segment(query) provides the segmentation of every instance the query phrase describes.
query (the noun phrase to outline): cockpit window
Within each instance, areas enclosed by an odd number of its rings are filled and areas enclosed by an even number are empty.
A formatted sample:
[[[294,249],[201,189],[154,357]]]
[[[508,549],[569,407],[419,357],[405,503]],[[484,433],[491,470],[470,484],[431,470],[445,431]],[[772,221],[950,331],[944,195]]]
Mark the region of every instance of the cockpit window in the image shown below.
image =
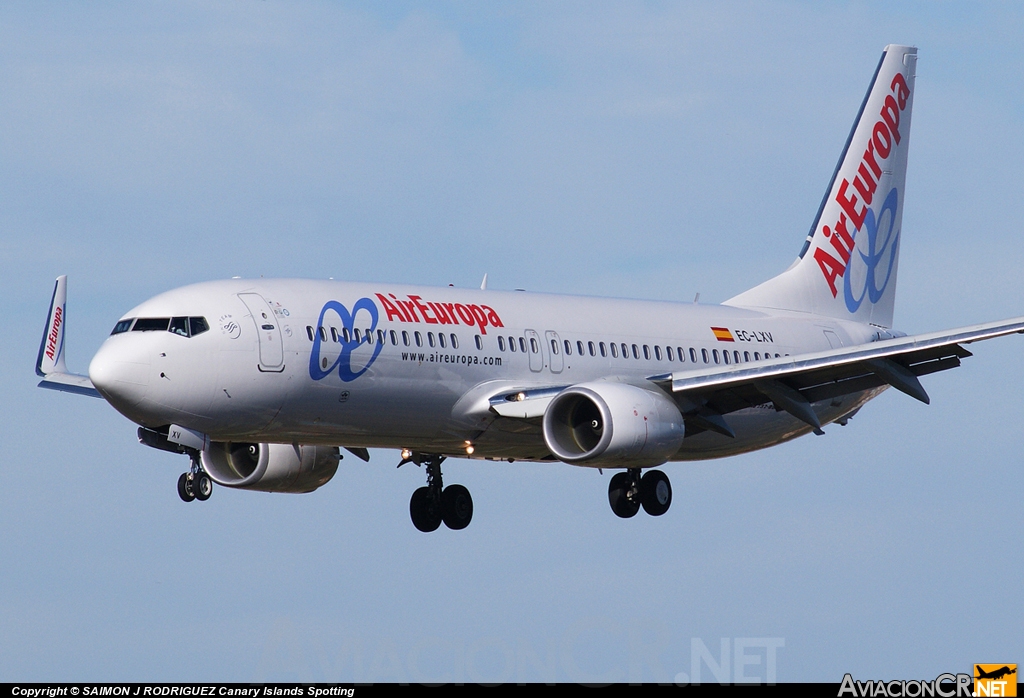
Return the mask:
[[[190,317],[189,322],[190,332],[191,336],[195,336],[209,330],[209,326],[206,319],[203,317]]]
[[[166,331],[170,322],[170,318],[138,318],[131,331]]]
[[[172,333],[187,337],[189,336],[188,325],[188,318],[184,317],[175,317],[170,320],[169,331]]]
[[[203,317],[176,317],[172,318],[150,318],[128,319],[119,321],[111,333],[113,335],[130,331],[167,331],[185,337],[190,337],[207,332],[210,328],[207,320]]]
[[[115,326],[110,335],[115,335],[129,331],[130,328],[134,319],[135,318],[129,319],[119,321]]]

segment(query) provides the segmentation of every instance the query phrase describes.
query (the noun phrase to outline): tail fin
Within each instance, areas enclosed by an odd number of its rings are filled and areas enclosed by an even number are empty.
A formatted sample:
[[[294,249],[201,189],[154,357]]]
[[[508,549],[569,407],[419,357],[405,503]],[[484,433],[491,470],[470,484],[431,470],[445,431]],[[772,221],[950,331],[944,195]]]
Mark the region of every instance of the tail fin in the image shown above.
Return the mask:
[[[893,315],[917,50],[912,47],[888,45],[883,54],[797,261],[783,273],[724,302],[728,305],[798,311],[891,327]]]

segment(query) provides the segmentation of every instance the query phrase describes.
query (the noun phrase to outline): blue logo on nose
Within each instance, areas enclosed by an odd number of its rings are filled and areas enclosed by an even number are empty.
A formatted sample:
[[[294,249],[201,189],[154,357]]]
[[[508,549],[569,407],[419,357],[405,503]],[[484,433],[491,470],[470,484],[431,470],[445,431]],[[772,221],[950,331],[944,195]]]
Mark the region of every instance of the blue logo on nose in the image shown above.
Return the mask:
[[[355,339],[355,321],[361,310],[365,311],[369,316],[371,322],[366,335],[372,335],[376,330],[379,318],[378,310],[373,300],[363,297],[354,304],[351,313],[342,303],[335,301],[329,301],[323,306],[318,321],[310,357],[309,372],[312,380],[320,380],[330,375],[336,371],[343,382],[350,382],[362,375],[370,368],[383,348],[383,344],[379,342],[375,344],[372,354],[363,367],[355,372],[352,367],[352,352],[367,342]],[[328,312],[335,312],[346,331],[337,338],[341,348],[339,355],[332,365],[322,367],[321,354],[322,339],[318,328],[324,327],[324,319]]]
[[[867,237],[866,242],[866,250],[861,250],[857,244],[857,230],[854,236],[854,251],[844,275],[844,295],[847,308],[852,314],[857,311],[866,295],[872,305],[880,300],[891,278],[897,256],[900,231],[894,229],[898,204],[898,193],[895,186],[889,193],[879,211],[877,220],[872,210],[867,210],[863,228]],[[859,259],[864,265],[864,287],[856,298],[853,293],[851,282],[854,264]],[[879,287],[876,271],[882,264],[886,265],[885,278]],[[886,228],[882,237],[879,241],[879,223]]]

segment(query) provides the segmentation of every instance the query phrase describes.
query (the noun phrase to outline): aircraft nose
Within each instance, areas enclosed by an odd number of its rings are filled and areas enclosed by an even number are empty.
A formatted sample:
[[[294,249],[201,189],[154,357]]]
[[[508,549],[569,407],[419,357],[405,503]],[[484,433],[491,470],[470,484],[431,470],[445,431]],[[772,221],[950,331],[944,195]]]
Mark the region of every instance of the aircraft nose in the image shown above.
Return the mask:
[[[130,349],[124,341],[113,342],[108,340],[100,349],[91,361],[89,368],[89,377],[96,389],[117,409],[124,414],[136,406],[145,398],[148,387],[150,366],[148,355]]]

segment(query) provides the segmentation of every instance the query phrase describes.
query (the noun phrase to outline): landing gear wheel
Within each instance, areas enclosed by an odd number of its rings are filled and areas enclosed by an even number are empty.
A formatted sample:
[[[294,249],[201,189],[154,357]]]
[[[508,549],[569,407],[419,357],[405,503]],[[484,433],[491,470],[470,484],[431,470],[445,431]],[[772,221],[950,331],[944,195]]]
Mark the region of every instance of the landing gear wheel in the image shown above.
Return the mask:
[[[473,503],[470,493],[467,488],[461,485],[455,484],[443,489],[441,507],[443,521],[447,527],[453,530],[461,530],[468,526],[472,518],[473,510]]]
[[[431,532],[439,528],[442,521],[441,508],[432,495],[429,487],[421,487],[414,491],[410,501],[410,513],[413,524],[419,530],[423,532]]]
[[[640,489],[642,496],[642,505],[646,513],[652,516],[659,516],[663,514],[669,509],[672,499],[671,485],[668,478],[663,472],[656,470],[650,470],[641,478]]]
[[[185,502],[192,502],[196,497],[192,488],[192,483],[189,478],[189,473],[184,473],[179,477],[177,486],[179,497]]]
[[[200,501],[205,501],[209,499],[212,493],[213,483],[209,476],[204,472],[193,475],[191,487],[193,493],[196,499]]]
[[[634,497],[630,497],[630,490],[634,488],[634,477],[628,472],[621,472],[614,475],[611,479],[608,493],[610,506],[615,514],[622,518],[630,518],[636,515],[640,507],[640,502]]]

